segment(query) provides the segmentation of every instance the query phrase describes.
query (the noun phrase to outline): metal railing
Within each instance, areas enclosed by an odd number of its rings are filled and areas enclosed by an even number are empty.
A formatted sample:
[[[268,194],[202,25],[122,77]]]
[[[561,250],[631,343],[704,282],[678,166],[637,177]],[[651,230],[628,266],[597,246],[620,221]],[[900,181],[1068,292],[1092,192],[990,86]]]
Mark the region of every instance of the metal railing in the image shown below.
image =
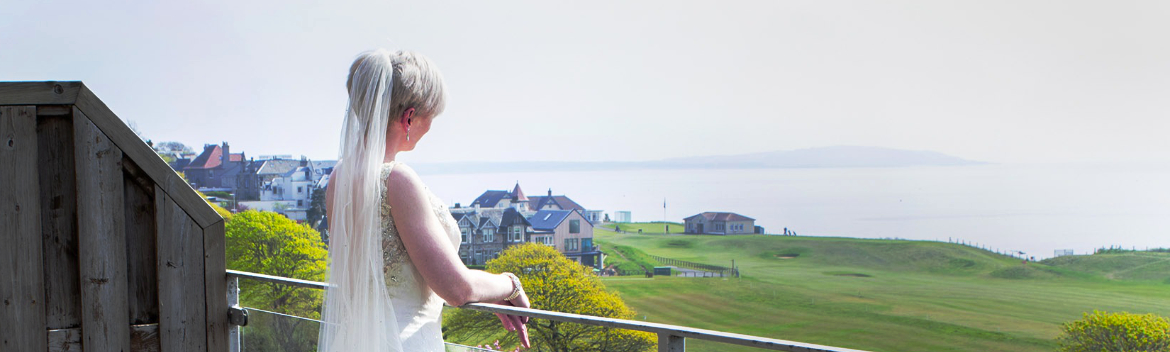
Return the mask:
[[[747,335],[657,323],[600,317],[481,303],[471,303],[455,308],[523,316],[554,321],[649,332],[658,335],[658,352],[685,352],[685,343],[688,338],[781,351],[804,352],[865,352],[865,351]],[[232,347],[231,352],[240,352],[239,326],[247,324],[247,308],[239,307],[239,279],[243,279],[282,284],[297,287],[316,289],[324,289],[329,285],[321,282],[303,280],[232,270],[227,270],[228,296],[232,326],[229,336],[229,343]]]

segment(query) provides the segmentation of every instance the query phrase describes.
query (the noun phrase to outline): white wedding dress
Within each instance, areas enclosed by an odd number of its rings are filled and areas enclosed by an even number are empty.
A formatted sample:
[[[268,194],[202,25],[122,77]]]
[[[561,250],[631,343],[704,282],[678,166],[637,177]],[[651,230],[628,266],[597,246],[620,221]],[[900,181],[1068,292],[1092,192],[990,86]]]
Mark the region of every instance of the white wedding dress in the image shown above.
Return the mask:
[[[390,207],[385,201],[386,192],[385,181],[393,169],[394,162],[382,165],[380,193],[383,260],[384,265],[383,269],[385,282],[400,330],[400,337],[404,351],[444,351],[444,343],[440,326],[443,300],[428,287],[414,264],[425,264],[428,258],[417,258],[418,262],[413,262],[401,240],[390,211]],[[439,220],[456,251],[459,247],[460,233],[457,223],[444,203],[428,189],[426,190],[432,210]]]

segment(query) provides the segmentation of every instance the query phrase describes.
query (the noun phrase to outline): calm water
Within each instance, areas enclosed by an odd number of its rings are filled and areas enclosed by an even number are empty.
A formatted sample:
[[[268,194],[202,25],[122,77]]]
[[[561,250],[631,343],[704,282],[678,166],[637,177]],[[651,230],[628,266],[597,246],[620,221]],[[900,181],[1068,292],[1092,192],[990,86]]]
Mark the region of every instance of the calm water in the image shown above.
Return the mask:
[[[785,226],[804,236],[833,236],[935,240],[960,239],[1003,250],[1021,250],[1039,258],[1052,257],[1054,249],[1071,249],[1080,255],[1102,246],[1119,245],[1127,248],[1170,247],[1170,165],[1062,164],[1058,165],[989,165],[954,167],[722,170],[658,170],[421,175],[434,192],[449,203],[468,204],[486,189],[510,190],[518,180],[527,195],[544,195],[550,187],[555,195],[567,195],[589,209],[632,211],[634,221],[677,221],[703,211],[730,211],[752,217],[770,233],[781,233]]]

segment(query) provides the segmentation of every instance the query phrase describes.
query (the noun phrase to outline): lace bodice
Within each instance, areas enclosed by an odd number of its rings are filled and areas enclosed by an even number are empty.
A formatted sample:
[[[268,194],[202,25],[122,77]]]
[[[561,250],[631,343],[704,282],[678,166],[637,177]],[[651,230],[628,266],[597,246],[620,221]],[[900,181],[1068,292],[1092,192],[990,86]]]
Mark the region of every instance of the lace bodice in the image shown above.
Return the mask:
[[[416,258],[421,260],[412,260],[402,242],[385,198],[387,192],[393,192],[385,188],[385,181],[391,172],[395,163],[386,163],[382,168],[380,188],[383,261],[383,273],[401,333],[401,340],[406,351],[440,351],[444,350],[440,326],[442,301],[427,285],[415,265],[425,265],[427,258]],[[432,209],[444,229],[454,248],[458,250],[460,234],[457,224],[444,203],[428,189],[425,189]]]

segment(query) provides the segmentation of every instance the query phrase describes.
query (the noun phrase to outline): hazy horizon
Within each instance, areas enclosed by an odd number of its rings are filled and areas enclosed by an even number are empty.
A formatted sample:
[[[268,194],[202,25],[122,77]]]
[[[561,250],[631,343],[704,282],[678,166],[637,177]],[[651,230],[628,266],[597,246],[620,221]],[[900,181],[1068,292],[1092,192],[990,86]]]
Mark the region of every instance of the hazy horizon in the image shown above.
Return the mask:
[[[10,3],[4,7],[12,14],[54,13],[55,21],[16,15],[0,24],[0,80],[82,80],[121,117],[136,124],[153,141],[178,141],[193,147],[225,141],[250,155],[292,154],[319,159],[336,159],[346,69],[357,52],[380,47],[413,49],[430,57],[445,74],[451,100],[417,151],[400,156],[406,162],[563,160],[568,161],[638,161],[690,156],[739,154],[843,145],[935,151],[968,159],[1008,163],[1138,161],[1169,161],[1170,106],[1160,102],[1170,89],[1170,5],[1145,2],[864,2],[589,2],[552,4],[524,1],[481,3],[442,2],[331,2],[326,4],[265,1],[238,3],[219,0],[194,3],[129,2],[114,6],[79,1]]]

